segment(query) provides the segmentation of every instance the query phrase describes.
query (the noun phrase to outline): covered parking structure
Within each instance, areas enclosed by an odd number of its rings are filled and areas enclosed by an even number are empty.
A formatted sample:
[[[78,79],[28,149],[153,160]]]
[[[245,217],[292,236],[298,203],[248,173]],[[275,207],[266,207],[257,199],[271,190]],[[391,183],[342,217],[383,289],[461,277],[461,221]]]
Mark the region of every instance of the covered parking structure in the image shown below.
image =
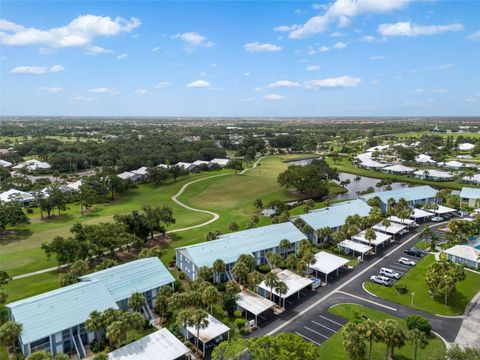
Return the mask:
[[[457,212],[457,210],[453,208],[448,207],[443,205],[437,205],[437,208],[435,209],[429,209],[427,210],[438,216],[447,215],[452,215],[452,214]]]
[[[390,240],[391,236],[387,234],[381,232],[375,231],[376,238],[371,240],[366,239],[365,235],[367,231],[363,231],[351,237],[352,241],[359,242],[365,244],[369,246],[374,246],[376,252],[376,250],[378,245],[384,245],[385,242]]]
[[[410,217],[416,221],[426,221],[430,219],[430,218],[434,216],[434,214],[428,211],[422,210],[424,209],[415,208],[413,209],[413,213]]]
[[[328,281],[328,275],[334,272],[338,273],[339,269],[345,266],[350,260],[327,252],[321,251],[314,255],[316,260],[314,264],[309,265],[309,269],[314,270],[318,278],[318,272],[324,274],[325,278],[325,283],[329,282]]]
[[[264,297],[260,295],[248,290],[244,290],[238,294],[236,302],[238,308],[245,311],[247,317],[249,312],[255,316],[255,326],[258,322],[258,316],[268,310],[273,308],[275,305],[275,303]]]
[[[136,341],[126,345],[108,354],[108,360],[126,360],[130,359],[141,360],[147,360],[156,359],[169,360],[186,359],[186,355],[191,352],[187,347],[166,328],[163,328]]]
[[[370,246],[357,242],[351,241],[353,240],[344,240],[337,245],[338,248],[343,250],[347,255],[351,252],[354,257],[356,253],[361,255],[362,262],[364,258],[364,255],[371,251],[373,248]]]
[[[278,281],[282,281],[286,284],[288,289],[286,293],[281,295],[276,292],[275,288],[272,289],[266,285],[264,281],[257,285],[257,289],[260,295],[264,296],[265,298],[270,297],[270,293],[283,301],[283,306],[285,309],[285,300],[296,293],[299,299],[300,297],[300,291],[309,286],[313,285],[313,280],[302,276],[295,273],[289,270],[283,270],[277,274]]]
[[[403,219],[396,216],[391,216],[387,219],[392,223],[396,223],[399,224],[404,225],[410,228],[414,227],[417,225],[415,221],[416,220],[405,218],[407,219]]]
[[[408,233],[407,226],[401,224],[395,223],[390,222],[390,225],[386,227],[381,222],[376,224],[372,227],[372,228],[377,231],[390,235],[394,238],[398,235],[399,236],[403,235],[407,230]]]
[[[203,349],[203,353],[205,354],[206,344],[214,340],[218,339],[219,341],[223,340],[223,336],[227,333],[227,339],[229,339],[229,334],[230,328],[211,315],[209,313],[206,319],[208,322],[207,326],[199,329],[198,335],[198,339],[202,344]],[[193,326],[188,326],[182,329],[182,333],[189,339],[193,338],[197,338],[197,328]]]

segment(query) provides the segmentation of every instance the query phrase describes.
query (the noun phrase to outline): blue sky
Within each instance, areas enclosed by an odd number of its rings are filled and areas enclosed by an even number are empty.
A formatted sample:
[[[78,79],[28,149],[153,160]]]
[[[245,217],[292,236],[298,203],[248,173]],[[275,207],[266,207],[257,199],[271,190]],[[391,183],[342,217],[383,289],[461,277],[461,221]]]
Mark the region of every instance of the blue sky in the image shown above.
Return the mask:
[[[480,1],[337,0],[330,2],[200,2],[125,2],[89,1],[37,2],[3,1],[0,17],[1,115],[198,116],[353,116],[480,115]]]

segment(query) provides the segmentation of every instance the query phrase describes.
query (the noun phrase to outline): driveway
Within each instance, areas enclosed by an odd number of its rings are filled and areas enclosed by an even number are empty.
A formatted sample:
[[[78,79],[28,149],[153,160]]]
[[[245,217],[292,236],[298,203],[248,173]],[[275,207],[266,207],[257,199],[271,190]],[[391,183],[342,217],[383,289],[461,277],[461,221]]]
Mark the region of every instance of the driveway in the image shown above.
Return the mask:
[[[470,303],[466,310],[464,319],[461,327],[455,340],[455,343],[461,346],[467,346],[480,347],[480,329],[479,331],[480,323],[480,291]]]

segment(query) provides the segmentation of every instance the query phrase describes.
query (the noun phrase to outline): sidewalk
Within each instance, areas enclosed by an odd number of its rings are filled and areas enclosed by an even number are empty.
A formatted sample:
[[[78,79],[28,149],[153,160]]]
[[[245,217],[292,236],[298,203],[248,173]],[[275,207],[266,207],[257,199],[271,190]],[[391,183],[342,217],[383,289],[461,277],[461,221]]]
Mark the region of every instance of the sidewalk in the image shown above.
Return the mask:
[[[462,346],[467,346],[480,347],[480,333],[479,329],[480,319],[480,291],[472,300],[467,307],[465,313],[465,317],[459,332],[456,337],[455,344]]]

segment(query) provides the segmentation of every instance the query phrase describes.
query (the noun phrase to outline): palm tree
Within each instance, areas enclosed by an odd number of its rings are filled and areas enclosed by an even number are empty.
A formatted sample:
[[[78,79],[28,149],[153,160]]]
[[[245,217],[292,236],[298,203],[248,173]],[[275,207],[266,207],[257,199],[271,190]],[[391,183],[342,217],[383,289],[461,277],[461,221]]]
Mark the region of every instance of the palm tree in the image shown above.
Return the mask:
[[[380,330],[377,323],[373,321],[368,319],[362,323],[360,328],[363,335],[368,342],[369,342],[369,346],[368,359],[371,360],[372,352],[373,342],[379,340],[380,336]]]
[[[381,225],[384,227],[385,231],[384,229],[385,233],[387,229],[391,224],[391,222],[387,219],[383,219],[381,223]]]
[[[185,337],[185,341],[187,341],[187,332],[186,328],[192,325],[192,310],[190,309],[181,309],[177,314],[176,318],[177,322],[181,327],[185,329],[184,335]]]
[[[329,237],[332,233],[332,229],[329,227],[323,227],[317,230],[317,241],[319,241],[324,242],[325,238]]]
[[[140,311],[145,304],[145,300],[146,301],[144,296],[142,293],[136,292],[135,294],[134,292],[128,300],[128,306],[136,311]]]
[[[274,252],[270,252],[266,254],[266,259],[272,270],[279,267],[283,261],[283,258],[278,254]]]
[[[271,301],[272,299],[273,289],[277,286],[279,281],[277,276],[275,273],[271,272],[270,272],[265,275],[264,282],[267,287],[270,288],[270,295],[269,297]]]
[[[342,331],[343,339],[343,344],[345,349],[349,355],[352,360],[359,360],[365,358],[366,349],[366,345],[364,341],[364,337],[359,328],[362,325],[354,322],[348,322],[344,327]]]
[[[232,269],[232,273],[236,279],[240,284],[244,284],[246,282],[249,271],[250,273],[249,269],[246,264],[242,261],[237,260]]]
[[[204,281],[208,281],[211,279],[212,275],[212,269],[211,269],[207,266],[203,266],[198,269],[198,278],[204,280]]]
[[[288,291],[288,287],[286,283],[282,281],[278,281],[277,285],[275,286],[275,290],[279,296],[279,306],[281,306],[281,302],[282,296],[286,294]],[[285,307],[285,302],[284,305]]]
[[[93,311],[85,322],[85,327],[88,331],[93,332],[95,332],[95,336],[97,340],[97,344],[100,346],[101,339],[100,334],[100,332],[104,325],[102,319],[101,313],[97,311]]]
[[[445,275],[442,280],[440,286],[444,294],[444,302],[446,306],[448,302],[448,297],[456,291],[456,280],[453,276],[449,275]]]
[[[302,254],[302,259],[305,263],[307,267],[306,271],[308,271],[308,267],[316,262],[315,253],[314,254],[313,250],[309,249]]]
[[[201,329],[203,329],[207,327],[209,323],[208,319],[208,313],[202,309],[196,309],[191,312],[191,321],[192,325],[196,330],[196,346],[198,350],[198,348],[199,334]]]
[[[226,266],[223,260],[219,259],[217,259],[213,264],[212,269],[214,273],[214,282],[220,282],[220,275],[226,271]]]
[[[394,349],[397,347],[401,347],[405,345],[406,338],[404,332],[396,321],[392,319],[387,319],[379,322],[379,326],[381,333],[381,339],[387,345],[386,352],[386,359],[388,359],[389,355],[392,360],[394,357]]]
[[[203,290],[202,295],[202,301],[205,307],[210,306],[210,313],[213,313],[213,305],[217,304],[220,300],[221,299],[221,295],[215,286],[211,285],[210,285]]]
[[[365,239],[368,240],[369,244],[369,246],[371,246],[371,242],[377,238],[376,232],[371,228],[368,228],[365,232]]]
[[[117,320],[117,321],[112,322],[106,329],[106,337],[107,337],[109,341],[111,346],[119,344],[125,337],[125,330],[123,325],[122,322]]]
[[[431,237],[433,233],[432,229],[427,225],[425,225],[422,230],[421,233],[422,237],[425,239]]]
[[[261,283],[264,277],[261,273],[257,271],[254,271],[248,274],[248,285],[251,290],[254,291],[256,290],[256,286],[260,283]]]
[[[286,239],[282,239],[279,244],[279,247],[283,254],[284,254],[284,258],[286,259],[288,251],[292,246],[292,245],[290,241]]]
[[[286,263],[287,267],[291,270],[293,270],[295,268],[298,261],[298,259],[294,254],[290,254],[287,256]]]
[[[413,329],[409,331],[408,330],[407,337],[410,342],[414,347],[414,356],[413,360],[417,360],[417,352],[419,347],[422,349],[426,347],[428,344],[428,339],[424,332],[421,331],[417,329]]]
[[[341,242],[345,240],[347,238],[344,232],[339,230],[338,230],[334,232],[331,237],[335,245],[337,245]]]
[[[15,353],[15,344],[22,331],[23,327],[22,324],[17,323],[13,321],[8,321],[0,326],[0,340],[2,344],[6,347],[11,347]]]

